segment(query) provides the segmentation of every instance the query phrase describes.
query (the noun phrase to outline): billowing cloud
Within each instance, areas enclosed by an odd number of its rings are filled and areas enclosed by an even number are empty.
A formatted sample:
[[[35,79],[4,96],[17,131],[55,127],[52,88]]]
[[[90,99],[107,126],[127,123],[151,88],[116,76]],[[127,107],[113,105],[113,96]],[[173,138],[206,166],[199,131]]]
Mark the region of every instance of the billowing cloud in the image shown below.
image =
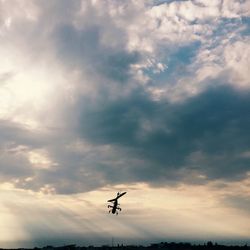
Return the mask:
[[[1,129],[4,136],[1,140],[3,150],[2,163],[8,171],[2,174],[7,181],[13,180],[19,187],[37,190],[47,187],[56,192],[81,192],[112,183],[148,182],[157,185],[176,183],[180,181],[204,182],[218,178],[232,179],[243,178],[249,170],[249,158],[242,157],[243,152],[249,151],[249,139],[247,135],[249,106],[249,93],[248,64],[249,39],[245,32],[249,24],[243,19],[249,15],[247,2],[230,1],[226,2],[172,1],[159,3],[129,2],[129,3],[109,1],[104,5],[93,1],[55,2],[48,4],[42,2],[14,3],[12,9],[7,2],[1,3],[2,17],[1,40],[5,48],[0,53],[8,56],[1,74],[1,86],[2,100],[1,113],[2,124]]]

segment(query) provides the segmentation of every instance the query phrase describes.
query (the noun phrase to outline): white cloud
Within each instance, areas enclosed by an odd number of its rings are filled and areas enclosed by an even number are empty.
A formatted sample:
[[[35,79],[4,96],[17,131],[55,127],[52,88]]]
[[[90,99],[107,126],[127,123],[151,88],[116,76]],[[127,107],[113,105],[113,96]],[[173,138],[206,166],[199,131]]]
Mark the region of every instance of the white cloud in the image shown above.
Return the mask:
[[[242,39],[226,46],[224,53],[224,57],[226,68],[230,71],[231,75],[231,79],[230,79],[233,86],[240,89],[250,89],[250,77],[249,79],[250,71],[250,39]]]
[[[50,169],[58,165],[58,164],[54,162],[49,158],[48,154],[49,153],[44,150],[33,150],[28,152],[28,158],[30,162],[34,168],[43,169]]]

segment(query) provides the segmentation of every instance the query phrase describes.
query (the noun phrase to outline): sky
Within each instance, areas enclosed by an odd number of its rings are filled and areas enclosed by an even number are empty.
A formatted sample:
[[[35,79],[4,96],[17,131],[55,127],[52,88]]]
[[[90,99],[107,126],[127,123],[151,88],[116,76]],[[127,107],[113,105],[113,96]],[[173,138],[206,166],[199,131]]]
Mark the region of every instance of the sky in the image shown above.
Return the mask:
[[[111,244],[112,237],[115,244],[147,244],[160,241],[176,241],[205,242],[210,240],[228,244],[250,244],[250,18],[250,0],[190,0],[186,1],[162,0],[71,0],[36,1],[24,0],[14,1],[0,0],[0,207],[0,247],[28,247],[65,244],[94,245]],[[122,210],[118,216],[108,214],[107,201],[123,190],[128,193],[120,199]]]

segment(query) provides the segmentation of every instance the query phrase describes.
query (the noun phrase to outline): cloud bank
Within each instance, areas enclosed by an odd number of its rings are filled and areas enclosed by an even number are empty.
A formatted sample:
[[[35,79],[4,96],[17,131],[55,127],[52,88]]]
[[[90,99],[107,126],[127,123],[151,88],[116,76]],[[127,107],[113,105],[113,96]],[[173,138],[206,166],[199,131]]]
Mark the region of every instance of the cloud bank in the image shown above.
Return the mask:
[[[1,54],[0,91],[1,96],[0,115],[1,181],[13,184],[19,188],[48,193],[73,193],[84,192],[109,185],[144,182],[154,186],[175,185],[182,183],[198,184],[216,180],[236,181],[248,177],[250,160],[249,115],[250,110],[249,53],[249,1],[225,1],[112,1],[67,1],[39,2],[2,1],[0,25]]]

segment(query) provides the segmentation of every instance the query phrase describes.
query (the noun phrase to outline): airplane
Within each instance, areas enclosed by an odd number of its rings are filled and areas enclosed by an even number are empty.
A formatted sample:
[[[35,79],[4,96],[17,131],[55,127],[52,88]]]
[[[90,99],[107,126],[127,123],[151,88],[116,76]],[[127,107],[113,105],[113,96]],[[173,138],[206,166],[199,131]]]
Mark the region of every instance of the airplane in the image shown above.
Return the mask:
[[[109,214],[111,212],[114,214],[118,215],[118,211],[117,210],[121,211],[121,208],[118,206],[121,204],[118,204],[118,199],[127,193],[128,192],[124,192],[120,194],[118,191],[117,196],[117,197],[113,199],[106,201],[109,202],[113,202],[113,206],[109,205],[108,204],[108,208],[112,208],[113,209],[109,210]]]

